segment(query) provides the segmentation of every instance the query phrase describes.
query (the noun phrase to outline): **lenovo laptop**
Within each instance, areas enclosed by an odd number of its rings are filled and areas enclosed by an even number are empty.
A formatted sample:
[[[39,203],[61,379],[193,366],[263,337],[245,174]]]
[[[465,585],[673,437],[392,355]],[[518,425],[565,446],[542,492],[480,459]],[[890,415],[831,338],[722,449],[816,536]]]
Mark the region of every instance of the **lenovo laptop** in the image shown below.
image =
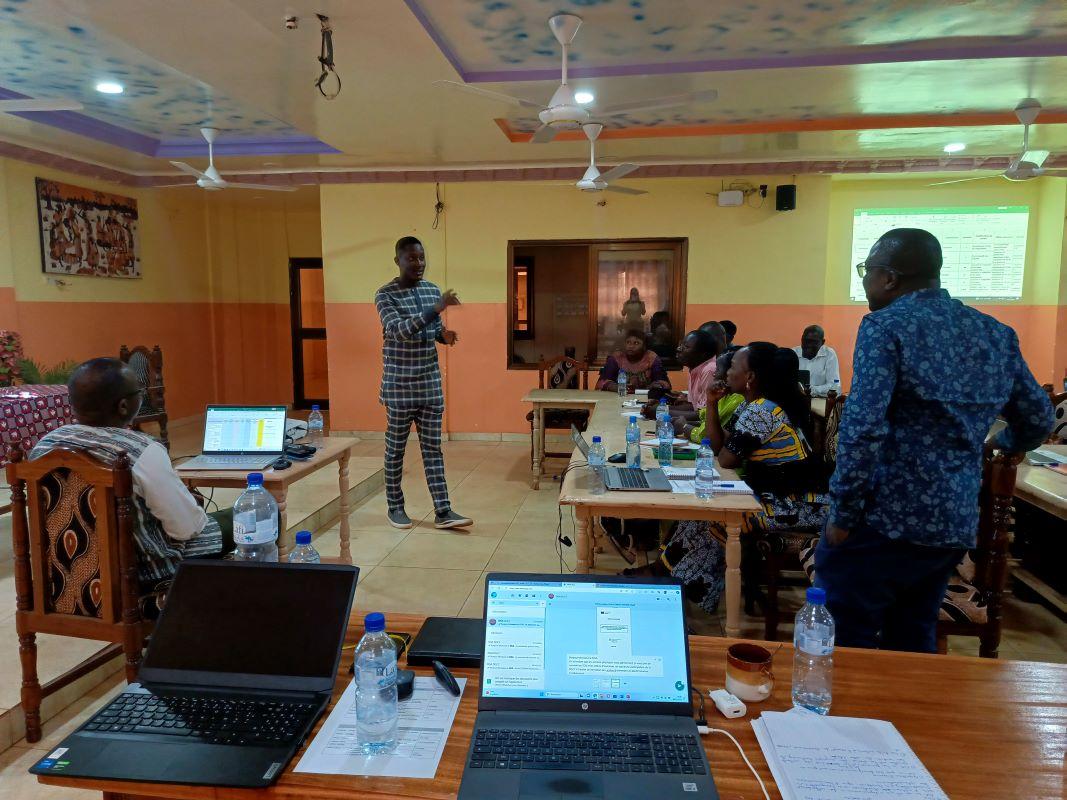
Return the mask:
[[[644,491],[667,492],[673,491],[669,480],[660,468],[650,468],[646,469],[625,467],[605,466],[602,475],[605,486],[608,490],[622,491]],[[588,459],[589,447],[582,433],[572,424],[572,441]]]
[[[689,800],[718,798],[692,712],[690,671],[681,581],[671,578],[586,575],[572,576],[490,573],[485,582],[485,641],[478,712],[460,787],[458,800],[542,800],[574,797],[584,800]]]
[[[207,407],[202,454],[179,465],[177,470],[244,470],[251,471],[264,469],[284,454],[286,426],[286,406],[230,406],[212,405]]]
[[[33,774],[74,776],[99,779],[260,787],[271,785],[307,736],[331,698],[359,570],[352,566],[189,560],[180,565],[142,663],[137,680],[31,768]]]

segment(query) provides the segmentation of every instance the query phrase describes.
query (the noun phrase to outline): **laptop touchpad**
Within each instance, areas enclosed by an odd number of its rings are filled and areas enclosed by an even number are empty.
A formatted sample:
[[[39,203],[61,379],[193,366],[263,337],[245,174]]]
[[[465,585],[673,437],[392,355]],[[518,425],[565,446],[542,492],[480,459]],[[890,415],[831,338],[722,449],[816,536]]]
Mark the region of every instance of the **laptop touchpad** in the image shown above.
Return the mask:
[[[568,800],[568,798],[582,798],[582,800],[600,800],[604,797],[602,776],[594,774],[578,776],[571,774],[548,772],[522,772],[519,787],[519,800]]]

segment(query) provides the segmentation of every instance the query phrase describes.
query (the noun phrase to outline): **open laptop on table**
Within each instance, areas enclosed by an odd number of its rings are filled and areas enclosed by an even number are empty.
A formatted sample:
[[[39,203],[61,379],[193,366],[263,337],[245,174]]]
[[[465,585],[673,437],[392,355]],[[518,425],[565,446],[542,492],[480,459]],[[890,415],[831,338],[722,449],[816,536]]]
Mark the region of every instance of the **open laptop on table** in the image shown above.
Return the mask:
[[[179,465],[176,470],[263,470],[284,454],[286,423],[286,406],[233,406],[211,405],[207,407],[202,454]]]
[[[681,582],[672,578],[584,575],[573,576],[490,573],[485,582],[485,640],[478,713],[460,787],[459,800],[542,800],[573,797],[585,800],[668,800],[718,797],[692,713],[688,646]]]
[[[33,774],[141,781],[255,787],[271,785],[306,737],[331,698],[359,570],[351,566],[191,560],[181,563],[135,682],[31,768]]]
[[[608,490],[623,491],[647,491],[668,492],[672,491],[670,481],[659,467],[646,469],[623,467],[608,466],[604,466],[603,475],[604,484]],[[588,460],[589,446],[582,434],[573,424],[571,430],[572,440]]]

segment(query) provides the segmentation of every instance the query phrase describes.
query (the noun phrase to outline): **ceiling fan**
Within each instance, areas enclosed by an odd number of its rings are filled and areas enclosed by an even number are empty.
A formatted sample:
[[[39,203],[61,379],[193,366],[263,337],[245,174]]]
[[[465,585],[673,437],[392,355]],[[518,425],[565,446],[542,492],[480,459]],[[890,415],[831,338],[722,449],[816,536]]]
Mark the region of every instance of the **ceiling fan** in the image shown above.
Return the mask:
[[[203,172],[185,163],[177,161],[169,162],[185,173],[197,178],[196,185],[203,189],[210,191],[215,191],[227,188],[252,189],[270,191],[295,191],[297,187],[266,184],[233,182],[225,180],[218,171],[213,162],[213,144],[218,133],[217,129],[206,127],[199,130],[208,144],[209,152],[209,165]],[[167,186],[187,186],[192,184],[170,184]]]
[[[61,111],[78,111],[84,108],[83,104],[75,100],[57,99],[12,98],[0,100],[0,113],[15,113]]]
[[[559,131],[576,129],[591,120],[591,111],[576,101],[573,88],[568,82],[568,52],[583,19],[573,14],[558,14],[548,20],[549,27],[562,48],[562,82],[546,106],[531,100],[511,96],[460,82],[445,80],[435,81],[435,84],[479,95],[524,108],[537,109],[541,125],[534,134],[531,141],[539,144],[551,141]],[[603,108],[596,111],[596,116],[602,118],[616,115],[677,106],[689,103],[712,101],[717,97],[717,90],[706,90],[643,100],[633,101]]]
[[[646,194],[646,191],[627,187],[614,185],[613,181],[623,177],[639,168],[638,164],[624,163],[616,166],[601,174],[595,162],[595,143],[604,126],[599,123],[587,123],[582,126],[584,132],[590,143],[590,161],[589,166],[579,181],[575,184],[580,190],[588,192],[610,191],[634,195]]]
[[[1039,101],[1033,98],[1025,98],[1014,109],[1016,117],[1023,126],[1023,137],[1022,154],[1010,162],[1006,170],[1000,175],[981,176],[945,181],[929,184],[931,186],[944,185],[1002,177],[1014,181],[1023,181],[1042,176],[1067,177],[1067,169],[1045,169],[1041,167],[1049,155],[1049,150],[1029,150],[1029,129],[1036,119],[1042,107]]]

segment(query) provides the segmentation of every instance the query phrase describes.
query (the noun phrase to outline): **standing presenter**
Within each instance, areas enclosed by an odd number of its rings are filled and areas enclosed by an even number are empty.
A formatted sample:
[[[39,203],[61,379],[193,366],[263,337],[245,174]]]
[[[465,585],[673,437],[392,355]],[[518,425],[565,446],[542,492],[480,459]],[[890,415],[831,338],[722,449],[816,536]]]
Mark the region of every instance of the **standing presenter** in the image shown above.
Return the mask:
[[[460,305],[454,290],[441,291],[439,287],[422,278],[427,267],[424,246],[417,238],[406,236],[396,242],[394,260],[400,275],[375,293],[375,303],[383,327],[383,375],[379,399],[387,411],[385,478],[389,523],[395,528],[408,529],[414,526],[405,509],[402,481],[406,443],[413,422],[417,430],[427,482],[435,510],[435,528],[444,529],[470,526],[474,521],[453,511],[449,499],[441,444],[444,398],[436,344],[456,345],[458,335],[445,327],[441,316],[449,306]]]

